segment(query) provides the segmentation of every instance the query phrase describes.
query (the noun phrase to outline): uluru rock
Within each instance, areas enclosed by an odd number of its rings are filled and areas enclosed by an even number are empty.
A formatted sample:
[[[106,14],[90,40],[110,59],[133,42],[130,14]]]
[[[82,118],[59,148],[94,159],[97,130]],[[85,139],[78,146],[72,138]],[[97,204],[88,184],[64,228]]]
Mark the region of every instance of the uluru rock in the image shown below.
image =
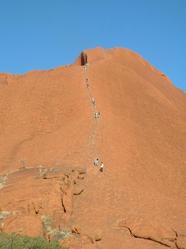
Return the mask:
[[[150,249],[167,247],[172,248],[185,248],[186,220],[186,97],[184,92],[174,86],[167,76],[152,66],[139,55],[127,49],[107,49],[97,48],[83,51],[74,64],[46,71],[34,71],[21,75],[0,74],[0,218],[0,229],[4,232],[16,232],[33,236],[42,235],[49,239],[54,238],[59,240],[73,249],[79,248],[122,249]],[[100,171],[100,165],[104,165],[104,170]],[[78,233],[71,228],[78,227]],[[93,163],[97,159],[97,166]]]

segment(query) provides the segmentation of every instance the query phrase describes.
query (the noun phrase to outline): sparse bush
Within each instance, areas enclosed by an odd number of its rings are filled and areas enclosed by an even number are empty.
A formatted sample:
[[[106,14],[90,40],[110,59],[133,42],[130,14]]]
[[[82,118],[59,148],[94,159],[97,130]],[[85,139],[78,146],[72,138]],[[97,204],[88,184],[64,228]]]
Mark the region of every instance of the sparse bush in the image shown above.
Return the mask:
[[[54,241],[48,242],[48,241],[44,239],[39,237],[35,238],[33,238],[26,236],[22,236],[14,234],[10,234],[0,233],[0,249],[65,249],[65,248],[59,245],[58,241]]]

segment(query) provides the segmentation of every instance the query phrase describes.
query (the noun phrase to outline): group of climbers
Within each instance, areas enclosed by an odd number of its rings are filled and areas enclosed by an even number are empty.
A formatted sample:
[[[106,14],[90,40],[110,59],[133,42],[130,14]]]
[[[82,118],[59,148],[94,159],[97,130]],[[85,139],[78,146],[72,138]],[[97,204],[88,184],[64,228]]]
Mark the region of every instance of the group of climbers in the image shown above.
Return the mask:
[[[96,160],[95,158],[93,162],[94,166],[99,167],[100,172],[103,172],[104,170],[104,166],[103,162],[98,159],[100,158],[96,158]]]
[[[89,86],[89,80],[87,76],[86,75],[88,67],[88,63],[87,56],[85,53],[82,53],[81,56],[81,64],[84,68],[85,74],[85,82],[88,89]],[[104,165],[102,161],[101,162],[99,158],[95,158],[97,159],[94,159],[93,164],[94,166],[99,167],[99,171],[102,172],[104,171]],[[95,111],[94,116],[95,119],[99,119],[101,115],[101,113],[97,111],[96,111]],[[95,109],[96,110],[96,102],[94,97],[91,97],[91,101],[93,106],[94,106]]]
[[[95,112],[94,116],[96,120],[97,119],[100,118],[101,113],[99,112]]]

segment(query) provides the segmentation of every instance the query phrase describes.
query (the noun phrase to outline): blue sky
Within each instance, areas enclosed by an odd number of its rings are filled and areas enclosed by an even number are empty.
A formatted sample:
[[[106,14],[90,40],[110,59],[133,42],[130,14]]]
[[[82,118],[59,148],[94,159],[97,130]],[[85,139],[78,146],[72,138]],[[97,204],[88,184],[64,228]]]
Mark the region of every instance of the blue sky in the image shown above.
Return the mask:
[[[0,0],[0,72],[21,73],[35,69],[47,69],[66,64],[72,63],[79,54],[81,50],[88,48],[93,48],[99,46],[107,48],[114,47],[127,47],[139,53],[146,59],[156,67],[165,73],[174,83],[178,87],[186,90],[186,0]]]

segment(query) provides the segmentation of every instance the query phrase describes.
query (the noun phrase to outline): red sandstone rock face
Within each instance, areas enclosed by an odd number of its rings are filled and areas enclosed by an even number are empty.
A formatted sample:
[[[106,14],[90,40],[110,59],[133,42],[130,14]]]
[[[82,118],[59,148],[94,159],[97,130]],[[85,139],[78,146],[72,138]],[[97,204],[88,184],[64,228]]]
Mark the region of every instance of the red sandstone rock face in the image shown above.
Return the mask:
[[[91,248],[110,249],[123,248],[150,249],[167,247],[172,248],[186,248],[185,240],[186,232],[186,153],[186,102],[185,93],[175,87],[166,76],[147,63],[138,55],[127,49],[111,49],[107,50],[99,48],[85,51],[89,64],[85,67],[81,67],[81,57],[72,65],[51,70],[30,72],[22,76],[0,74],[0,164],[0,220],[1,230],[7,232],[17,232],[34,236],[42,235],[49,239],[56,238],[73,249],[81,248],[86,249]],[[104,164],[104,171],[100,172],[98,167],[94,166],[92,161],[98,157]],[[95,112],[100,113],[99,117],[95,119]]]

